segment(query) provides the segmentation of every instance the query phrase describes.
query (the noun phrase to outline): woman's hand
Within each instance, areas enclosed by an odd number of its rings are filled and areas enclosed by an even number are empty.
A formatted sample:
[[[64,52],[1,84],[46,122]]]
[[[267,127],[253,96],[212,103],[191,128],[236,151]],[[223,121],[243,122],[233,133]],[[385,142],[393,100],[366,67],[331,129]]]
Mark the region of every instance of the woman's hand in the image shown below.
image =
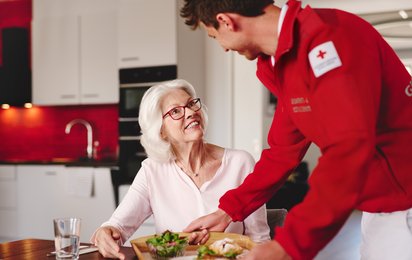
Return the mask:
[[[286,252],[283,248],[277,241],[273,240],[273,241],[266,242],[261,244],[257,244],[246,256],[241,258],[243,260],[258,260],[262,259],[281,260],[290,260],[292,259]]]
[[[226,214],[223,210],[219,209],[218,210],[212,213],[205,216],[199,218],[190,223],[183,231],[184,232],[190,232],[198,230],[202,230],[206,229],[210,231],[219,231],[223,232],[227,227],[230,223],[232,221],[229,215]]]
[[[103,257],[108,258],[125,259],[125,255],[124,254],[120,252],[120,247],[118,243],[115,241],[117,241],[121,238],[121,234],[119,230],[111,226],[104,226],[106,227],[102,227],[97,230],[94,236],[94,240],[92,242],[96,246],[98,247],[99,251],[103,256]]]
[[[209,233],[207,229],[203,229],[203,230],[195,232],[192,233],[189,237],[189,244],[196,245],[205,244],[209,238]]]

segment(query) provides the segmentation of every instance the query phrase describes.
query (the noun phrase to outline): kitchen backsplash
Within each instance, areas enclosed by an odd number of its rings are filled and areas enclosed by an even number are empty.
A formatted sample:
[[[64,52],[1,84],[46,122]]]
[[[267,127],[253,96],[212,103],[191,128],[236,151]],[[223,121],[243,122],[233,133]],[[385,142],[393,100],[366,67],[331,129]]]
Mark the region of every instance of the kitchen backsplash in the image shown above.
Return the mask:
[[[97,154],[97,158],[101,160],[116,160],[118,151],[118,109],[117,105],[92,105],[94,106],[34,107],[30,109],[13,107],[7,110],[0,110],[0,161],[25,161],[50,160],[54,158],[71,158],[76,159],[86,156],[87,136],[86,128],[82,124],[77,124],[73,126],[69,134],[65,134],[65,128],[67,123],[74,119],[83,119],[87,121],[92,125],[93,131],[93,140],[98,141]]]

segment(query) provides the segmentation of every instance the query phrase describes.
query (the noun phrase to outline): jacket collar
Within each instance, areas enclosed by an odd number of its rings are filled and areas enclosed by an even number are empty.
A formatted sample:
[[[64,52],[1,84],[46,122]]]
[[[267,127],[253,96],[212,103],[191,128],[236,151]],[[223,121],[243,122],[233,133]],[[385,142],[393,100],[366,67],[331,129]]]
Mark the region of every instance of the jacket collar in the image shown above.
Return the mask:
[[[293,37],[294,33],[293,27],[299,12],[301,11],[301,2],[296,0],[290,0],[286,3],[288,6],[288,10],[286,14],[278,40],[278,44],[275,55],[275,60],[278,61],[281,56],[292,48],[293,44],[294,36]]]

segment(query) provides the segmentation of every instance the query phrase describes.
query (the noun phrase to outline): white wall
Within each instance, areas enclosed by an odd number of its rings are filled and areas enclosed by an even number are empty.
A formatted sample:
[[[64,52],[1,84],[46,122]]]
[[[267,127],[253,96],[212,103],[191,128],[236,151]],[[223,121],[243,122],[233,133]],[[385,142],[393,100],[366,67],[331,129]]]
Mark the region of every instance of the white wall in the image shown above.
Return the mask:
[[[198,30],[193,31],[186,25],[180,15],[177,15],[177,53],[178,73],[178,77],[187,80],[194,86],[199,97],[203,99],[206,97],[205,90],[205,51],[204,52],[205,46],[204,34],[202,31]],[[177,0],[177,8],[176,12],[178,13],[183,4],[183,0]]]
[[[207,141],[226,147],[248,150],[257,160],[260,156],[260,154],[266,140],[263,136],[262,125],[263,127],[263,102],[264,88],[258,80],[255,74],[256,68],[256,61],[248,61],[242,56],[232,53],[225,53],[221,47],[213,40],[207,37],[205,53],[206,61],[206,85],[206,103],[208,107],[209,123],[209,127],[207,133]]]
[[[255,73],[256,69],[256,61],[250,61],[239,55],[235,54],[233,61],[234,66],[233,75],[233,95],[234,99],[233,107],[234,111],[233,116],[233,146],[236,148],[247,150],[257,159],[259,158],[266,139],[262,131],[264,115],[264,94],[266,90],[257,78]]]
[[[232,67],[233,53],[225,53],[218,44],[207,37],[205,37],[205,60],[206,64],[205,69],[205,103],[208,107],[209,125],[206,138],[208,142],[216,144],[225,147],[233,147],[233,96],[232,73]]]

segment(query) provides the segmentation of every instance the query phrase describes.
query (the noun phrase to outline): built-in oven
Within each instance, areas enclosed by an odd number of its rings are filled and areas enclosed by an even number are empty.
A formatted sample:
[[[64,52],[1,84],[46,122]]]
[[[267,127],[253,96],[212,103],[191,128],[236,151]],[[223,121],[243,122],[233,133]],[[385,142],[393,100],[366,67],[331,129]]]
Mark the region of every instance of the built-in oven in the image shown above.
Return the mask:
[[[119,186],[125,184],[131,184],[138,171],[141,166],[141,163],[146,157],[145,151],[140,142],[140,127],[138,121],[139,109],[141,100],[146,90],[152,86],[163,81],[176,79],[177,75],[177,66],[172,65],[168,66],[163,66],[136,68],[120,69],[119,108],[119,150],[118,169],[112,170],[112,180],[114,188],[116,205],[119,203]]]

